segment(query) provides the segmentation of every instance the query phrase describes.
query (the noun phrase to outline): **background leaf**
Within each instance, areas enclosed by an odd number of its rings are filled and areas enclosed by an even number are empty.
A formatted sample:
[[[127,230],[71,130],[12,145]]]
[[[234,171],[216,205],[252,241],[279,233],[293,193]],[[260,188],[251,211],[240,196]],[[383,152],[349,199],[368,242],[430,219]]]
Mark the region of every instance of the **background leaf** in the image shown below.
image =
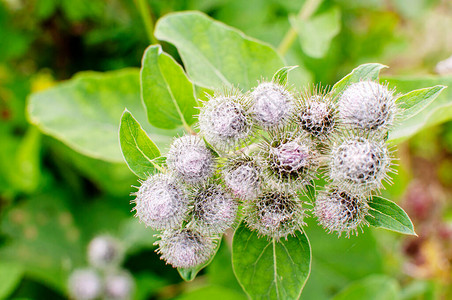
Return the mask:
[[[0,260],[0,299],[6,299],[14,290],[19,283],[22,278],[23,274],[23,269],[20,264],[15,263],[7,261]]]
[[[161,45],[147,47],[143,57],[141,72],[141,92],[143,101],[147,111],[147,116],[150,123],[156,127],[167,129],[174,129],[181,125],[187,126],[192,124],[195,120],[193,116],[197,113],[197,102],[194,96],[194,89],[192,84],[186,76],[181,66],[176,63],[172,57],[162,51]]]
[[[129,111],[125,110],[121,118],[119,132],[119,136],[121,148],[125,160],[131,171],[139,177],[143,179],[147,178],[150,174],[154,173],[155,169],[159,167],[159,163],[158,159],[160,156],[160,151],[142,128],[140,124],[137,122]]]
[[[433,87],[415,90],[401,96],[396,99],[397,107],[402,109],[401,117],[403,121],[414,116],[420,112],[433,102],[446,87],[444,86],[438,85]]]
[[[118,138],[118,129],[120,117],[126,107],[130,110],[141,124],[145,124],[145,116],[140,98],[139,73],[138,69],[126,69],[122,70],[103,73],[89,72],[83,72],[71,79],[45,91],[35,93],[30,96],[27,110],[30,121],[42,131],[60,140],[70,147],[83,154],[98,159],[114,162],[123,162],[123,158],[120,150]],[[145,125],[144,128],[159,148],[166,148],[179,131],[168,131]]]
[[[297,31],[303,52],[308,55],[315,58],[321,58],[325,56],[330,46],[332,39],[340,32],[341,26],[341,10],[337,7],[332,7],[327,10],[319,14],[314,16],[307,20],[303,20],[292,15],[289,20],[293,28]]]
[[[368,200],[368,203],[370,208],[369,213],[372,216],[367,216],[366,219],[372,226],[406,234],[415,235],[414,227],[409,217],[403,209],[393,202],[378,196],[375,196]]]
[[[336,83],[333,87],[335,94],[339,94],[348,87],[348,85],[364,80],[374,80],[374,81],[378,80],[380,71],[382,69],[387,67],[383,65],[378,63],[369,63],[367,64],[363,64],[354,69],[353,71]]]
[[[439,95],[436,100],[432,102],[420,112],[408,119],[403,121],[394,128],[390,133],[389,140],[393,142],[400,142],[412,136],[421,130],[432,126],[440,124],[452,119],[452,88],[447,88]],[[395,87],[398,92],[407,93],[415,89],[437,85],[452,86],[452,77],[422,77],[418,78],[410,77],[388,77],[382,78],[388,82],[390,87]]]
[[[246,36],[239,31],[214,20],[199,12],[179,12],[169,14],[161,18],[156,24],[155,35],[158,39],[172,43],[177,47],[189,76],[197,85],[214,89],[235,85],[242,89],[249,89],[257,85],[257,80],[264,78],[270,79],[275,72],[284,65],[281,58],[272,47]]]
[[[361,280],[352,283],[348,286],[342,291],[333,298],[333,300],[359,300],[363,299],[370,300],[395,300],[400,299],[399,294],[399,286],[396,280],[390,277],[382,275],[373,275]]]
[[[286,239],[282,239],[278,242],[273,239],[268,241],[267,237],[259,238],[256,232],[250,231],[243,221],[235,233],[233,239],[233,250],[232,259],[234,271],[238,280],[248,295],[253,299],[298,299],[309,276],[311,265],[311,248],[306,234],[297,231],[295,236],[290,236]]]

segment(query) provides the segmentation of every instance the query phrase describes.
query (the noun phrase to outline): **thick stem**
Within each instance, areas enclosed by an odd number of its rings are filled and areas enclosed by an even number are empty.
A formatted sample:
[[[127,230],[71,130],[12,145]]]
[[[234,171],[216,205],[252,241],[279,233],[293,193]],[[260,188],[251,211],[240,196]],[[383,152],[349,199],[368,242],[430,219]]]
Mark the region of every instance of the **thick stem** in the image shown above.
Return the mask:
[[[302,7],[299,12],[297,16],[300,20],[304,21],[308,20],[317,9],[323,0],[307,0]],[[277,49],[278,53],[283,56],[285,55],[296,39],[297,33],[295,29],[291,25],[291,27],[284,37]]]
[[[148,3],[147,0],[135,0],[135,3],[143,21],[149,40],[151,44],[157,44],[158,42],[156,38],[154,37],[153,32],[153,25],[150,8]]]

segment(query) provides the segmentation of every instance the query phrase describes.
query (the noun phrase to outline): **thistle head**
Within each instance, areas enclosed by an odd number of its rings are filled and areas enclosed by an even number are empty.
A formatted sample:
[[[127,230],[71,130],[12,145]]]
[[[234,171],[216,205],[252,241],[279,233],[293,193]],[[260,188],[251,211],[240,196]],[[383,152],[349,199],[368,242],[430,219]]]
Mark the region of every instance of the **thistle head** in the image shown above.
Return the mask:
[[[107,299],[116,300],[127,300],[132,298],[132,294],[134,290],[134,282],[133,278],[129,273],[125,271],[120,271],[122,272],[118,272],[107,274],[104,281],[104,286],[105,294]]]
[[[175,177],[170,174],[156,174],[143,181],[139,189],[136,193],[135,206],[136,215],[145,225],[157,230],[161,230],[179,227],[185,218],[188,210],[189,199],[186,191],[184,187]]]
[[[159,247],[157,251],[166,262],[176,268],[188,268],[196,266],[206,262],[213,255],[216,245],[216,244],[212,238],[204,235],[192,229],[186,228],[182,229],[164,231],[161,236],[161,239],[156,242]]]
[[[288,185],[294,187],[302,186],[312,179],[313,179],[318,166],[318,156],[314,145],[309,137],[296,131],[287,130],[280,132],[269,132],[269,140],[262,143],[260,155],[265,165],[269,179],[276,180],[277,185]]]
[[[251,113],[256,123],[266,129],[279,127],[285,125],[292,116],[294,108],[294,96],[283,86],[273,82],[262,82],[255,88],[251,94]]]
[[[262,186],[262,172],[261,168],[253,158],[245,156],[234,158],[229,158],[222,169],[222,173],[224,181],[229,190],[238,198],[244,200],[250,200],[256,198],[260,193]]]
[[[302,129],[311,135],[322,140],[326,139],[334,130],[337,124],[337,117],[336,106],[332,94],[325,91],[321,93],[318,89],[313,92],[307,90],[302,94],[301,99],[297,101],[296,118]]]
[[[198,231],[207,235],[212,235],[221,234],[234,223],[237,215],[238,206],[238,202],[234,199],[230,193],[223,189],[219,184],[209,183],[194,189],[192,196],[193,202],[194,200],[192,213],[193,217],[193,222],[192,224]]]
[[[91,240],[88,246],[88,259],[90,264],[95,267],[100,269],[104,269],[110,267],[115,267],[121,262],[123,254],[123,250],[121,245],[119,241],[112,237],[107,235],[98,236]]]
[[[188,183],[193,184],[204,182],[213,175],[215,164],[215,160],[213,155],[204,142],[199,136],[188,135],[175,139],[170,148],[167,157],[167,164],[169,169],[171,170],[184,181]]]
[[[376,189],[382,188],[383,184],[383,180],[389,178],[388,172],[391,171],[391,156],[385,143],[378,139],[350,136],[342,139],[334,144],[330,153],[329,172],[330,178],[334,184],[346,190],[352,191],[357,193],[362,192],[366,193]]]
[[[95,270],[91,269],[78,269],[73,272],[70,276],[68,282],[68,290],[71,298],[77,300],[88,300],[97,299],[101,295],[102,291],[102,283],[100,278],[98,274]]]
[[[199,117],[199,127],[200,131],[205,137],[207,141],[215,147],[220,149],[227,150],[231,149],[239,145],[248,138],[253,128],[253,124],[248,112],[249,105],[245,97],[237,93],[229,95],[222,95],[211,98],[201,107]]]
[[[369,130],[388,129],[393,123],[396,112],[395,98],[392,91],[385,86],[373,81],[361,81],[350,85],[342,94],[339,100],[339,115],[343,123],[354,128],[365,130]]]
[[[256,200],[248,202],[246,210],[246,221],[250,229],[257,231],[258,234],[277,239],[284,238],[295,233],[296,230],[301,230],[301,228],[304,224],[303,219],[304,214],[301,202],[295,194],[285,191],[272,190],[266,192]]]
[[[340,237],[343,232],[348,238],[352,234],[358,234],[358,229],[369,223],[364,219],[368,214],[368,206],[365,198],[361,196],[335,188],[330,188],[325,191],[320,193],[316,200],[316,205],[314,209],[314,213],[318,219],[318,221],[323,227],[331,232],[336,232]]]

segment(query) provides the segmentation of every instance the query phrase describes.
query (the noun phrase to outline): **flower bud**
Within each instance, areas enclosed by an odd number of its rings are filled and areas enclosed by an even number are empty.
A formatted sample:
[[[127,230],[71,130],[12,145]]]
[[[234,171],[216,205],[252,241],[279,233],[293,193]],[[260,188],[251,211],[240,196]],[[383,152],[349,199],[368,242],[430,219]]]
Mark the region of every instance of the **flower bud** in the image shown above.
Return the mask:
[[[349,237],[351,232],[357,234],[357,229],[369,223],[364,219],[368,214],[368,206],[366,200],[361,196],[340,190],[336,188],[333,188],[328,191],[319,193],[314,211],[314,213],[317,217],[320,224],[330,232],[336,232],[340,236],[345,232],[346,236]]]
[[[185,181],[185,182],[193,184],[203,182],[213,175],[215,165],[215,161],[212,153],[206,146],[203,140],[198,136],[186,135],[175,140],[172,144],[167,156],[167,162],[169,169],[173,171]]]
[[[123,250],[119,242],[114,238],[110,236],[102,235],[103,236],[98,236],[91,240],[88,246],[88,257],[89,263],[93,266],[98,268],[103,269],[110,267],[114,267],[120,263],[122,259]]]
[[[262,185],[262,172],[261,168],[256,161],[250,157],[244,157],[233,158],[229,158],[222,170],[222,173],[224,181],[229,190],[238,198],[244,200],[251,200],[256,198],[260,193]]]
[[[270,137],[268,141],[262,142],[260,155],[266,167],[267,173],[270,180],[275,180],[278,186],[289,186],[297,188],[307,183],[314,178],[318,165],[318,155],[311,140],[308,136],[287,129],[282,132],[269,132]]]
[[[208,142],[213,146],[220,149],[227,150],[235,147],[247,139],[252,129],[252,121],[247,111],[247,105],[244,97],[237,94],[238,95],[220,96],[212,98],[201,107],[199,117],[199,127],[200,131],[205,137]]]
[[[294,234],[296,230],[300,230],[303,225],[303,211],[302,204],[295,194],[283,191],[268,191],[259,198],[250,202],[247,206],[245,219],[250,229],[257,231],[258,234],[277,239],[285,238],[290,234]]]
[[[392,125],[396,113],[395,98],[393,95],[393,91],[388,90],[388,88],[376,82],[370,81],[361,81],[350,85],[342,94],[339,101],[339,115],[343,123],[351,127],[366,130],[386,129]]]
[[[216,245],[214,241],[211,237],[205,236],[193,229],[185,228],[184,229],[164,231],[160,239],[155,243],[160,247],[157,251],[166,262],[176,268],[190,268],[201,264],[207,262],[214,252]]]
[[[265,128],[274,128],[285,125],[292,116],[294,109],[294,98],[290,92],[286,90],[284,86],[278,84],[273,82],[261,82],[254,90],[251,94],[252,103],[251,112],[253,117],[258,124]]]
[[[351,136],[344,138],[333,146],[330,157],[329,170],[330,177],[334,184],[346,190],[358,193],[361,192],[369,192],[372,190],[379,189],[383,186],[382,181],[389,178],[388,171],[391,171],[391,160],[389,152],[384,142],[370,138],[358,137]]]
[[[316,92],[313,94],[307,90],[297,104],[297,120],[300,124],[303,130],[315,137],[322,139],[327,138],[330,133],[332,133],[337,124],[336,107],[333,101],[331,93],[320,93]]]
[[[187,193],[183,185],[178,182],[171,174],[156,174],[144,181],[136,194],[136,199],[133,201],[137,204],[134,209],[139,220],[155,230],[160,230],[179,227],[187,215],[189,200]]]
[[[92,269],[78,269],[73,272],[69,277],[68,286],[69,294],[72,299],[79,300],[88,300],[97,299],[101,295],[102,291],[102,283],[100,278],[98,274]]]
[[[106,299],[115,300],[127,300],[132,298],[132,294],[134,290],[134,282],[133,278],[129,273],[125,271],[120,272],[112,273],[106,275],[104,283],[104,287],[105,291]]]
[[[238,204],[227,191],[218,185],[210,183],[195,189],[192,196],[193,202],[194,200],[192,215],[193,213],[193,226],[201,232],[210,235],[222,234],[228,228],[233,224],[237,216]]]

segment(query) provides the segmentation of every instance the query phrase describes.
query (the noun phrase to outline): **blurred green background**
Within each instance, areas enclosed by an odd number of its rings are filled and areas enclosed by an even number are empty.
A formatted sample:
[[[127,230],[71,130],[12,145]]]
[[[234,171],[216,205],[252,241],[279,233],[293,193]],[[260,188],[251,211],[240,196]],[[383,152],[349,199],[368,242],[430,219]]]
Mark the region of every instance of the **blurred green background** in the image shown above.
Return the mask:
[[[150,43],[139,7],[144,1],[122,0],[0,0],[0,299],[67,299],[66,280],[72,269],[86,265],[85,248],[90,239],[99,234],[110,233],[121,239],[128,249],[124,266],[133,274],[137,287],[134,299],[247,299],[232,273],[229,244],[224,242],[215,260],[192,282],[183,282],[175,270],[165,265],[153,251],[154,233],[132,218],[131,193],[138,180],[123,163],[100,160],[81,154],[60,141],[42,132],[27,121],[26,106],[28,95],[51,87],[81,71],[107,71],[140,66],[144,50]],[[378,62],[391,67],[383,71],[383,77],[399,84],[398,92],[440,84],[452,85],[452,67],[435,67],[452,54],[452,0],[325,0],[308,20],[301,22],[296,17],[305,0],[147,0],[145,9],[150,15],[152,23],[171,11],[199,10],[279,49],[289,65],[300,65],[295,81],[298,88],[314,82],[331,85],[362,63]],[[441,94],[439,109],[448,112],[428,120],[426,128],[398,145],[398,173],[382,195],[399,203],[412,218],[419,237],[407,237],[380,230],[367,229],[357,237],[347,239],[327,234],[311,220],[307,231],[313,247],[313,263],[311,275],[301,299],[452,299],[452,121],[452,87]],[[288,47],[280,46],[292,26],[304,28]],[[170,44],[162,43],[163,49],[181,62],[176,49]]]

